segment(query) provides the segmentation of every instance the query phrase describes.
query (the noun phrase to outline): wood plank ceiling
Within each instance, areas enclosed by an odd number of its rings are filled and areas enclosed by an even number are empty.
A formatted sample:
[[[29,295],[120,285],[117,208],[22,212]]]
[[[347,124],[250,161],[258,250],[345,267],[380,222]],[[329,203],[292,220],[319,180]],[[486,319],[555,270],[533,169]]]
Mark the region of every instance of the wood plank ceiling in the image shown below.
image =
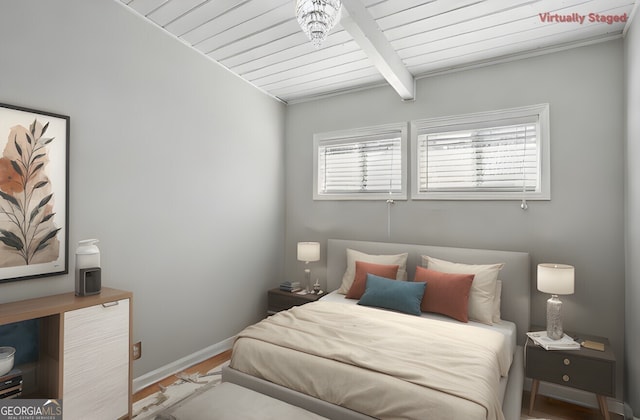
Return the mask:
[[[589,22],[590,14],[609,15],[633,17],[637,0],[343,0],[342,19],[331,32],[319,50],[315,49],[298,26],[295,16],[295,0],[120,0],[123,4],[260,89],[286,103],[293,103],[342,92],[390,83],[404,99],[411,99],[414,92],[402,93],[403,87],[415,79],[443,72],[569,48],[621,37],[626,26],[625,22]],[[545,14],[566,16],[585,16],[584,22],[550,22],[544,19]],[[407,78],[404,84],[396,82],[404,74]]]

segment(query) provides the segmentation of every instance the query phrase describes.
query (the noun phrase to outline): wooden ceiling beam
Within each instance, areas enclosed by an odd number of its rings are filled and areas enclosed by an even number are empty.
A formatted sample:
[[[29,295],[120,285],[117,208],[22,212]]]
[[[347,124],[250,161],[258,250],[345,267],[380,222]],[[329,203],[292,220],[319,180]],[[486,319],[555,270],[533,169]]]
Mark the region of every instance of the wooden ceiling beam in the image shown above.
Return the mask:
[[[343,14],[340,22],[344,29],[353,37],[355,41],[366,54],[380,73],[404,100],[415,100],[415,80],[391,45],[374,19],[360,0],[342,0],[343,8]]]

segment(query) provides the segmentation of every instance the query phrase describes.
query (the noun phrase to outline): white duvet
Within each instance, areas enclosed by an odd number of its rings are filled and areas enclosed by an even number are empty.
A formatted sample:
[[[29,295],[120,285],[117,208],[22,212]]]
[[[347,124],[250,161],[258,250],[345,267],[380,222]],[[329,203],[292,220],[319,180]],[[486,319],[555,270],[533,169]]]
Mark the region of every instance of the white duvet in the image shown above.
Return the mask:
[[[242,331],[235,342],[231,364],[232,368],[377,418],[503,419],[499,394],[499,379],[508,373],[511,360],[505,336],[497,332],[460,323],[445,322],[355,305],[319,301],[276,314]]]

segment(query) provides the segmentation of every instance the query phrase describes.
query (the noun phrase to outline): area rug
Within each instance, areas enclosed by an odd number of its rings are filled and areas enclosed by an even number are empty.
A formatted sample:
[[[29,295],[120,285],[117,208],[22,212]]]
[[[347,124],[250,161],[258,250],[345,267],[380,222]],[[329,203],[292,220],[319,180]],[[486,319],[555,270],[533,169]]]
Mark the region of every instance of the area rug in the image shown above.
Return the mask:
[[[161,387],[161,390],[133,404],[132,414],[132,419],[141,420],[154,420],[159,414],[168,409],[173,407],[205,387],[209,388],[213,387],[221,382],[221,371],[224,366],[229,365],[227,361],[219,365],[204,373],[197,372],[192,374],[188,374],[181,372],[175,375],[176,381],[166,387]]]

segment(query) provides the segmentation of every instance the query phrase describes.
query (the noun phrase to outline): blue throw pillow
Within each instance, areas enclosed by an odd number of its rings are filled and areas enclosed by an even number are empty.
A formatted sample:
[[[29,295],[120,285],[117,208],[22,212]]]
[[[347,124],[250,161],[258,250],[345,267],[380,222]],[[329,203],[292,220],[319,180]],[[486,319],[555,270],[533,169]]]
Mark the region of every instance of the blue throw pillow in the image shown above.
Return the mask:
[[[421,315],[421,303],[424,292],[426,286],[426,282],[412,282],[392,280],[370,274],[367,277],[365,291],[358,303],[360,305],[384,308],[414,315]]]

